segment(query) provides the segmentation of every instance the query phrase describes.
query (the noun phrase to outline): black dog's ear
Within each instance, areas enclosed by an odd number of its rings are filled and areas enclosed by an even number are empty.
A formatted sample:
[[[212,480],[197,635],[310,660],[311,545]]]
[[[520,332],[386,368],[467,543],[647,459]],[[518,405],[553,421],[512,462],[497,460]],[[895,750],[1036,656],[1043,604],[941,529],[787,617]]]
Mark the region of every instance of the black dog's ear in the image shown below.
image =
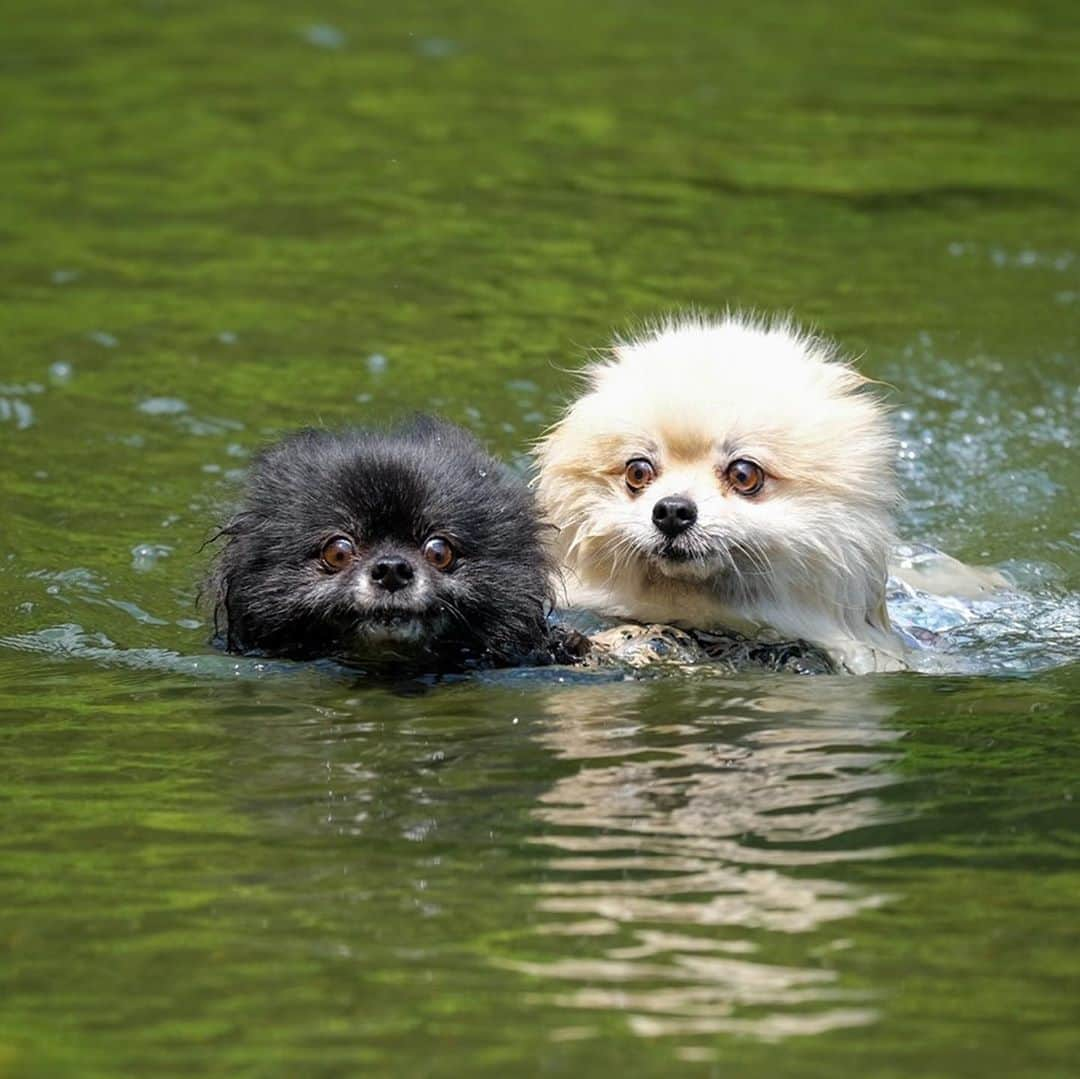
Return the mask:
[[[225,555],[222,551],[214,561],[208,574],[199,587],[196,598],[196,604],[199,609],[206,611],[212,626],[212,640],[215,645],[231,652],[234,648],[228,612],[229,588],[231,575],[225,561]],[[220,531],[203,545],[214,542],[225,533]]]
[[[230,588],[238,571],[238,559],[237,540],[251,530],[255,515],[249,511],[240,511],[202,543],[200,550],[224,540],[224,545],[217,555],[207,576],[198,590],[196,601],[198,606],[207,609],[213,628],[213,641],[229,652],[243,652],[243,644],[237,632],[237,622],[232,607]]]
[[[234,651],[236,644],[231,629],[231,621],[228,614],[230,575],[226,572],[222,572],[215,583],[216,587],[214,605],[212,613],[214,639],[221,642],[226,651],[230,652]]]

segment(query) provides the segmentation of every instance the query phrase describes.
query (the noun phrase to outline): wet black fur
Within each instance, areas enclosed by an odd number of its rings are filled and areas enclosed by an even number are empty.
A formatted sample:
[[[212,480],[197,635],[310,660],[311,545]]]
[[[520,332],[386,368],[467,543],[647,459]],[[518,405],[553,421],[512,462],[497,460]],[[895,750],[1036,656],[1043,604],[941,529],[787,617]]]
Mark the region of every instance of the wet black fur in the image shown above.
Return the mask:
[[[226,543],[215,564],[205,590],[212,605],[217,642],[231,652],[306,659],[329,656],[360,667],[388,665],[434,671],[552,661],[552,643],[545,614],[550,604],[550,565],[530,492],[461,428],[423,416],[389,431],[302,431],[261,452],[253,464],[243,505],[220,532]],[[354,575],[369,572],[371,557],[387,552],[406,557],[432,589],[419,641],[387,646],[365,639],[364,624],[386,608],[378,595],[372,605],[356,602]],[[326,540],[341,534],[354,538],[361,556],[349,569],[333,575],[319,561]],[[425,563],[419,550],[432,534],[449,538],[458,557],[445,575]]]

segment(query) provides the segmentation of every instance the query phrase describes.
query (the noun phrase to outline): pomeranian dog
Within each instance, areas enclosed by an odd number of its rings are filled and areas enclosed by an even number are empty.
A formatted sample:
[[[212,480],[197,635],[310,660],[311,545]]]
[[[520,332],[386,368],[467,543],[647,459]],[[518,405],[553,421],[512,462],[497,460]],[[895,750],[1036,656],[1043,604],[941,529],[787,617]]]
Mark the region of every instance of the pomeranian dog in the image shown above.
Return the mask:
[[[537,488],[543,512],[558,529],[553,551],[563,566],[564,602],[613,617],[808,642],[824,649],[842,669],[854,672],[903,668],[904,647],[890,626],[884,597],[896,499],[895,446],[884,407],[833,344],[785,322],[727,315],[680,317],[615,345],[585,372],[587,388],[537,446]]]
[[[261,452],[253,464],[243,505],[218,534],[227,540],[208,581],[217,642],[231,652],[301,659],[328,657],[356,666],[434,672],[551,661],[546,613],[550,602],[551,567],[530,490],[512,477],[462,428],[423,416],[390,431],[302,431]]]

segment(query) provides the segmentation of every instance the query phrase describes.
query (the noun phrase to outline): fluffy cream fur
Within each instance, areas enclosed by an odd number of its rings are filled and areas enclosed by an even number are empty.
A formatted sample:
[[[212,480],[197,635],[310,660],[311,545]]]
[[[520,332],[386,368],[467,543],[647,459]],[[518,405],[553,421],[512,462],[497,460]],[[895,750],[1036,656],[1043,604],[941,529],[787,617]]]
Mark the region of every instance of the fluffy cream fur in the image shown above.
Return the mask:
[[[557,526],[556,553],[564,568],[565,602],[615,617],[804,639],[827,649],[844,668],[856,672],[902,667],[903,647],[890,629],[884,598],[895,501],[894,444],[883,406],[831,343],[785,322],[731,315],[681,317],[615,344],[604,358],[586,369],[587,388],[537,446],[538,492],[547,518]],[[677,494],[696,504],[697,522],[675,539],[663,535],[652,519],[657,500]],[[765,483],[758,494],[739,495],[725,473],[731,461],[750,460],[764,469]],[[638,493],[631,490],[624,475],[628,461],[644,458],[653,464],[656,478]]]

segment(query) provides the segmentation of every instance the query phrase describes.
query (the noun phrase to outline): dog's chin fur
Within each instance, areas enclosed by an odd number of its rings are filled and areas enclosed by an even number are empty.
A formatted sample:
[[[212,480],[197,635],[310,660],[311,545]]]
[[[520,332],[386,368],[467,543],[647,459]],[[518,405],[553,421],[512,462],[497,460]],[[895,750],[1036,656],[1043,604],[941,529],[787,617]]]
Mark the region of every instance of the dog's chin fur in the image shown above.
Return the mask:
[[[826,648],[843,668],[856,671],[902,667],[902,646],[890,628],[885,607],[885,587],[896,490],[894,471],[895,447],[883,406],[867,389],[867,381],[839,357],[834,346],[789,324],[730,314],[721,318],[683,317],[616,344],[604,358],[586,369],[587,388],[538,445],[537,488],[545,515],[558,528],[553,551],[563,566],[564,602],[616,617],[803,639]],[[696,503],[698,521],[674,540],[668,540],[652,522],[652,508],[660,498],[682,495]],[[724,478],[727,465],[740,458],[753,460],[765,470],[766,482],[757,495],[739,495]],[[640,493],[630,491],[623,476],[628,461],[645,457],[655,465],[656,478]]]
[[[301,432],[264,451],[255,461],[243,506],[221,530],[226,541],[206,587],[218,640],[228,651],[303,659],[327,657],[365,668],[434,672],[544,661],[550,636],[545,612],[550,604],[551,563],[531,494],[461,428],[423,417],[391,431]],[[413,573],[407,583],[389,592],[372,573],[378,561],[389,557],[404,560]],[[353,542],[357,557],[336,573],[321,560],[327,541],[340,536]],[[434,535],[448,540],[456,556],[444,571],[424,560],[423,545]]]

